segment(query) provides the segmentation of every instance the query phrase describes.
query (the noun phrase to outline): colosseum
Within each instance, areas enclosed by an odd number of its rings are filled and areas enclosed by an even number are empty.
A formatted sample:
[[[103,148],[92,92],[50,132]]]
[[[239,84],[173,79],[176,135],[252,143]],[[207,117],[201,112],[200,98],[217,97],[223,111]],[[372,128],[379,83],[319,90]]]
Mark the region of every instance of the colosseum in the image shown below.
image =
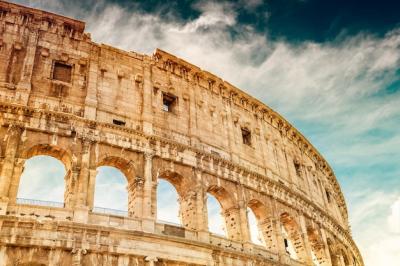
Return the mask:
[[[218,77],[168,53],[158,49],[151,55],[125,51],[92,41],[83,22],[48,12],[0,1],[0,206],[0,265],[150,265],[253,265],[281,265],[364,266],[361,255],[351,236],[345,199],[332,169],[306,138],[281,116],[266,105]],[[25,161],[37,155],[51,156],[62,162],[66,169],[63,206],[55,206],[18,200],[17,195]],[[128,212],[124,214],[97,212],[93,205],[97,170],[101,166],[112,166],[120,170],[127,179]],[[163,223],[157,219],[157,187],[159,179],[166,180],[177,190],[181,225]],[[209,232],[206,200],[209,193],[220,203],[225,225],[226,237]],[[254,213],[263,244],[256,244],[251,241],[248,218],[248,208]]]

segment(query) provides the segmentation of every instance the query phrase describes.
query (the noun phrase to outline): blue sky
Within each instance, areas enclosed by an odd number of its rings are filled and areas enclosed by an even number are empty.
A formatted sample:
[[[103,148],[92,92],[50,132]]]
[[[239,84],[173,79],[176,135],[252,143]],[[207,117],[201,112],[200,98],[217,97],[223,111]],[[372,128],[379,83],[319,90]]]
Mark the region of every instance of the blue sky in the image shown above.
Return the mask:
[[[262,1],[256,0],[229,2],[195,1],[168,2],[162,1],[147,1],[143,3],[132,1],[23,0],[16,2],[84,20],[94,41],[105,43],[124,49],[150,54],[158,47],[212,72],[256,97],[283,115],[303,133],[325,157],[334,169],[346,197],[353,234],[368,266],[397,266],[400,260],[400,55],[400,19],[398,15],[399,5],[394,1],[318,1],[306,0]]]

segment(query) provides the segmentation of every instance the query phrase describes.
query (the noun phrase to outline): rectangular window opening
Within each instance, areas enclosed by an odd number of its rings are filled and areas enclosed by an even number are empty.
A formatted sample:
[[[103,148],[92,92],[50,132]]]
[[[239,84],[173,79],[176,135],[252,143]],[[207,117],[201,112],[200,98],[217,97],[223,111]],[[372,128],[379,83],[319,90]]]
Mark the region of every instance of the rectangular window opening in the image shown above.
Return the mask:
[[[331,204],[331,197],[329,191],[326,191],[326,196],[329,204],[330,202]]]
[[[125,126],[126,122],[124,121],[119,120],[115,119],[113,119],[113,124],[120,126]]]
[[[174,110],[176,103],[176,97],[172,95],[168,94],[163,94],[163,111],[168,112],[174,112]]]
[[[247,129],[247,128],[243,128],[241,129],[242,133],[243,144],[251,146],[251,134],[250,130]]]
[[[301,165],[299,163],[295,162],[294,161],[294,165],[296,173],[296,174],[298,177],[302,177]]]
[[[55,80],[58,80],[63,82],[70,83],[71,82],[72,70],[72,66],[61,62],[55,62],[54,65],[53,74],[52,78]]]

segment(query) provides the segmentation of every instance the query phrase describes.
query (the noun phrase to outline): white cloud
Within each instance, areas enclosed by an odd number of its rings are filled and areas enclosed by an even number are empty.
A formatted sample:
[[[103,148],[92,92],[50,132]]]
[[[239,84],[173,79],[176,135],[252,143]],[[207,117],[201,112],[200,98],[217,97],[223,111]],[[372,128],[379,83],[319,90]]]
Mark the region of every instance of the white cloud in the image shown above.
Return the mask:
[[[395,233],[400,234],[400,196],[391,206],[391,213],[388,218],[388,222],[391,232]],[[400,245],[400,242],[399,243]]]

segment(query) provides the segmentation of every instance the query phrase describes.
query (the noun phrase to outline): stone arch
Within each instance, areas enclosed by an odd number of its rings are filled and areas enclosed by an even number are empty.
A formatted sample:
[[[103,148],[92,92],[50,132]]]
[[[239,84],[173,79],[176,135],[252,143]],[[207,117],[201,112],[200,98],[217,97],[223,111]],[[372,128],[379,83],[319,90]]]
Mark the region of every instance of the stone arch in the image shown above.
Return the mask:
[[[234,200],[231,195],[224,187],[216,185],[210,185],[206,190],[207,193],[209,193],[215,197],[219,202],[220,203],[223,210],[228,210],[235,207],[236,205]]]
[[[22,152],[22,154],[21,158],[26,159],[24,160],[40,155],[45,155],[53,157],[59,160],[64,164],[67,171],[71,169],[73,165],[73,157],[71,153],[60,147],[55,145],[45,144],[37,144],[32,146],[28,149]]]
[[[253,212],[257,220],[257,223],[258,229],[262,236],[264,244],[268,250],[272,250],[275,246],[274,228],[273,223],[271,218],[272,214],[270,209],[263,203],[259,200],[253,198],[247,202],[247,207],[251,209]]]
[[[281,224],[285,230],[288,235],[288,240],[290,240],[293,245],[295,254],[298,260],[303,262],[307,262],[308,258],[304,243],[302,236],[301,229],[297,222],[296,221],[293,216],[292,216],[287,212],[283,212],[280,216],[279,215]]]
[[[198,230],[203,227],[199,218],[199,212],[197,209],[198,203],[198,199],[201,198],[201,186],[197,183],[194,172],[192,168],[181,164],[165,160],[159,157],[154,157],[153,161],[152,178],[154,183],[152,195],[154,196],[152,207],[152,212],[157,213],[157,199],[156,199],[158,184],[158,179],[162,179],[166,181],[174,187],[178,195],[179,209],[179,216],[182,226],[191,230]]]
[[[329,260],[326,253],[325,248],[325,246],[321,233],[318,228],[312,226],[308,226],[307,229],[307,237],[308,237],[311,249],[315,256],[315,258],[320,266],[329,266]]]
[[[66,172],[64,178],[65,183],[64,194],[64,207],[73,207],[73,195],[75,187],[77,178],[72,178],[73,175],[79,175],[74,169],[74,159],[70,152],[56,145],[46,144],[35,144],[27,149],[23,150],[20,157],[23,162],[36,156],[40,156],[42,155],[51,157],[61,162],[64,166]],[[10,193],[14,199],[17,195],[19,185],[21,181],[20,179],[22,174],[22,171],[18,173],[18,176],[14,176],[18,185],[18,187],[14,188]]]
[[[330,238],[328,238],[327,241],[331,259],[332,265],[333,266],[350,266],[349,254],[348,254],[344,245],[338,242],[338,240],[333,240]]]
[[[178,198],[178,214],[181,225],[186,226],[184,227],[189,227],[190,221],[191,216],[190,218],[186,213],[185,208],[186,207],[188,206],[183,206],[181,205],[186,205],[184,201],[185,191],[184,181],[184,177],[180,174],[171,170],[166,170],[159,173],[158,172],[157,179],[161,179],[167,182],[172,186],[176,193]],[[156,204],[157,206],[157,220],[158,218],[158,214],[159,202],[158,195],[159,183],[157,180],[157,190],[156,188],[157,200]]]
[[[340,254],[343,259],[344,266],[350,266],[350,263],[348,255],[343,246],[342,248],[341,246],[340,250]]]
[[[183,197],[188,189],[185,186],[184,177],[180,174],[177,172],[169,170],[166,170],[159,173],[157,178],[163,179],[169,182],[176,190],[179,196],[179,197]]]
[[[97,167],[104,166],[109,166],[114,167],[121,171],[125,176],[127,178],[128,184],[134,182],[135,178],[136,170],[134,162],[132,160],[128,160],[117,156],[105,156],[97,165]]]
[[[128,216],[132,216],[135,212],[135,206],[134,202],[135,194],[135,186],[143,186],[143,179],[136,177],[136,170],[135,163],[131,160],[126,159],[118,156],[109,155],[105,155],[96,165],[96,169],[102,166],[106,166],[113,167],[122,172],[125,177],[127,181],[128,203]],[[96,176],[97,178],[97,173]]]
[[[230,239],[239,241],[242,240],[242,237],[240,221],[240,209],[237,203],[236,204],[233,197],[224,187],[217,185],[210,185],[206,190],[206,192],[215,197],[221,206],[222,212],[223,217],[225,221],[225,225],[227,236]]]

